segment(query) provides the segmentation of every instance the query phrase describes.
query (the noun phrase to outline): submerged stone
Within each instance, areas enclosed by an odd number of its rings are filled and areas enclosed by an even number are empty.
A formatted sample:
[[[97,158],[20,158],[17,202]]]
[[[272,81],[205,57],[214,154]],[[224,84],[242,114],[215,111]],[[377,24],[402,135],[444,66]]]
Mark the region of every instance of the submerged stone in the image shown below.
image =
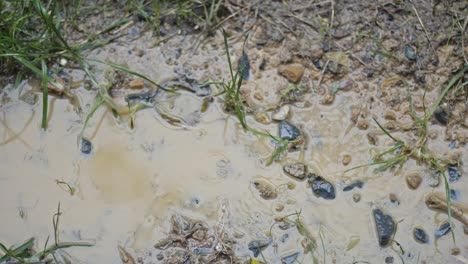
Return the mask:
[[[449,222],[444,222],[444,223],[439,226],[439,227],[435,232],[435,238],[438,239],[443,236],[447,234],[451,231],[451,226]]]
[[[365,183],[359,180],[357,181],[356,181],[350,184],[345,187],[344,187],[343,191],[345,192],[350,191],[355,188],[362,188],[364,184]]]
[[[458,181],[460,179],[461,175],[457,167],[455,166],[449,166],[448,169],[449,181],[452,182]]]
[[[85,138],[81,138],[81,152],[84,154],[90,154],[92,151],[93,146],[92,145],[91,141],[89,141],[89,140]]]
[[[320,197],[327,200],[331,200],[335,199],[336,196],[334,186],[329,182],[324,179],[320,176],[318,176],[313,180],[312,185],[312,190],[315,196]]]
[[[287,121],[284,120],[279,123],[279,137],[284,140],[288,140],[291,141],[297,139],[301,134],[300,130],[298,128]]]
[[[422,228],[417,228],[416,226],[413,231],[413,236],[416,241],[424,244],[428,243],[428,237],[426,233]]]
[[[284,264],[291,264],[296,263],[297,259],[298,261],[299,252],[293,252],[295,253],[288,254],[282,257],[281,259],[281,263]]]
[[[374,209],[373,212],[374,221],[375,221],[378,238],[379,244],[382,248],[383,247],[387,246],[390,242],[394,233],[395,229],[395,223],[392,217],[389,215],[384,214],[380,209]]]
[[[272,240],[268,238],[266,238],[264,239],[254,240],[248,243],[248,249],[253,252],[254,257],[257,257],[260,253],[263,250],[267,247],[272,243]]]

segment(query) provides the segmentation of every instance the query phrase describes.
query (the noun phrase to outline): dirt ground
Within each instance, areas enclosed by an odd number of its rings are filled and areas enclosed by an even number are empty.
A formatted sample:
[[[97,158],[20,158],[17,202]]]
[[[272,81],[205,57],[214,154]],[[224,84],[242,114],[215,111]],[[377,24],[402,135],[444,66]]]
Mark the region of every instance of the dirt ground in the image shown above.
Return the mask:
[[[59,202],[61,207],[59,233],[61,241],[90,241],[95,246],[57,251],[58,263],[447,263],[468,263],[467,106],[467,1],[243,1],[225,0],[216,5],[215,16],[204,24],[188,18],[180,22],[174,14],[162,15],[157,34],[140,13],[133,14],[129,22],[105,33],[114,40],[86,54],[88,58],[99,59],[122,65],[142,75],[136,76],[101,63],[90,62],[100,86],[94,88],[85,73],[73,65],[57,66],[56,78],[63,81],[70,90],[49,95],[48,130],[41,132],[40,82],[31,76],[14,89],[12,76],[3,76],[0,107],[0,207],[1,215],[0,242],[5,245],[19,245],[30,237],[35,237],[36,248],[41,249],[54,231],[51,221]],[[99,31],[124,12],[120,9],[109,9],[87,15],[78,28],[69,28],[69,42],[76,43]],[[232,80],[225,44],[229,47],[233,70],[241,72],[244,79],[239,92],[249,129],[245,130],[222,88]],[[109,99],[86,121],[103,89]],[[282,144],[288,140],[292,142],[281,153]],[[451,205],[451,217],[447,216],[447,206]]]

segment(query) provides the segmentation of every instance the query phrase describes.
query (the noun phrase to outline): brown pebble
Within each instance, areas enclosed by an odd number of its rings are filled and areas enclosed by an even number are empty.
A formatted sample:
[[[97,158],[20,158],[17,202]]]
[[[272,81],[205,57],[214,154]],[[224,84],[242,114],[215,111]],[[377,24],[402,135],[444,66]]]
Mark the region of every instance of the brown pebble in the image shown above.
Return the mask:
[[[142,57],[144,55],[144,51],[143,50],[139,48],[135,48],[135,55],[139,57]]]
[[[265,100],[264,99],[264,96],[261,94],[257,92],[253,94],[253,96],[256,100],[261,101]]]
[[[304,73],[304,67],[301,65],[281,65],[278,69],[278,73],[293,83],[298,83],[302,77]]]
[[[406,175],[406,181],[409,188],[414,190],[418,188],[420,185],[422,181],[422,180],[421,176],[417,173],[410,173]]]
[[[141,79],[134,79],[129,82],[129,87],[132,89],[142,89],[144,86],[144,81]]]
[[[192,234],[192,238],[198,241],[203,241],[201,240],[205,239],[206,235],[206,231],[201,229],[200,229],[196,231]]]
[[[365,120],[359,120],[357,124],[357,127],[361,130],[366,130],[368,127],[368,122]]]
[[[460,248],[456,247],[455,247],[451,249],[451,254],[454,255],[459,255],[460,253]]]
[[[384,114],[384,118],[387,120],[396,120],[397,117],[396,114],[393,110],[387,109]]]
[[[327,93],[322,99],[321,103],[325,105],[328,105],[333,103],[335,96],[331,93]]]
[[[354,193],[353,196],[353,200],[356,204],[357,203],[361,200],[361,195],[358,193]]]
[[[281,212],[284,208],[285,206],[282,204],[277,204],[275,208],[275,209],[277,212]]]
[[[349,164],[351,161],[352,160],[351,155],[347,154],[345,154],[342,159],[343,166],[344,164],[345,166]]]

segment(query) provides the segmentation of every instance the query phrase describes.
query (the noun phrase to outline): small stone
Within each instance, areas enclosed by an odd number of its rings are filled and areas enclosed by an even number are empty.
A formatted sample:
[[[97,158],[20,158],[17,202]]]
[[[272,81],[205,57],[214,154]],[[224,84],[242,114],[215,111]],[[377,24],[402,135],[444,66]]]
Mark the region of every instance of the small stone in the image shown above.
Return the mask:
[[[242,54],[238,62],[238,72],[243,75],[241,76],[243,80],[248,80],[250,76],[250,62],[248,57],[244,50],[243,52],[242,50]]]
[[[391,202],[396,205],[399,205],[400,203],[400,202],[397,197],[394,193],[390,193],[389,196],[389,198],[390,202]]]
[[[281,65],[278,69],[278,73],[293,83],[298,83],[302,77],[304,73],[304,67],[301,65]]]
[[[256,112],[254,115],[255,120],[260,123],[265,124],[270,124],[272,121],[268,113],[264,112]]]
[[[129,82],[129,87],[132,89],[140,89],[144,88],[144,81],[141,79],[134,79]]]
[[[144,51],[143,50],[139,48],[135,48],[135,53],[134,54],[139,57],[142,57],[144,55]]]
[[[413,190],[417,189],[420,185],[422,181],[422,180],[421,176],[417,173],[411,173],[407,175],[406,176],[406,181],[409,188]]]
[[[425,231],[421,228],[416,227],[416,228],[413,229],[413,236],[416,241],[424,244],[428,243],[428,237]]]
[[[362,120],[362,119],[358,121],[357,126],[360,130],[366,130],[368,127],[368,122],[366,120]]]
[[[374,209],[373,211],[373,215],[376,226],[379,244],[382,247],[389,245],[395,230],[395,223],[392,217],[389,215],[384,214],[380,209]]]
[[[416,60],[417,56],[416,57],[416,53],[415,49],[410,45],[408,44],[406,45],[405,46],[405,55],[407,59],[412,61]]]
[[[301,136],[301,133],[299,129],[287,121],[284,120],[279,123],[279,137],[284,140],[292,141],[296,139],[300,136]]]
[[[311,188],[315,196],[320,197],[327,200],[331,200],[335,199],[336,196],[334,186],[329,182],[324,179],[320,176],[318,176],[313,180]]]
[[[452,182],[458,181],[460,179],[461,175],[457,167],[455,166],[449,166],[448,169],[449,181]]]
[[[384,114],[384,118],[387,120],[395,120],[397,119],[397,115],[396,114],[393,110],[387,109]]]
[[[357,203],[361,200],[361,195],[358,193],[354,193],[353,196],[353,200],[356,204]]]
[[[436,230],[435,235],[436,240],[443,236],[447,234],[451,231],[451,226],[449,222],[444,222],[444,223],[440,225],[438,229]]]
[[[289,182],[286,184],[288,189],[291,190],[295,189],[296,185],[296,184],[292,182]]]
[[[427,169],[424,174],[423,177],[424,181],[428,186],[433,187],[437,187],[440,183],[440,174],[438,170],[436,169]]]
[[[295,162],[297,163],[288,164],[283,167],[283,171],[289,176],[297,180],[304,180],[308,174],[307,171],[307,166],[303,163],[299,162]]]
[[[362,187],[364,184],[365,183],[359,180],[357,181],[356,181],[350,184],[343,188],[344,193],[345,192],[350,191],[355,188],[362,188]]]
[[[65,82],[62,78],[58,77],[53,78],[55,84],[53,84],[50,82],[49,81],[47,85],[49,92],[59,95],[62,95],[65,89]]]
[[[347,154],[345,154],[344,156],[343,154],[342,163],[342,164],[346,166],[350,163],[352,159],[351,155]]]
[[[20,100],[21,100],[26,103],[30,105],[35,105],[38,99],[38,95],[32,91],[30,90],[20,96]]]
[[[461,248],[455,247],[451,249],[451,254],[455,256],[460,254],[460,249]]]
[[[84,154],[90,154],[92,151],[93,147],[91,141],[89,141],[89,140],[85,138],[81,138],[81,152]]]
[[[456,190],[452,189],[450,189],[450,196],[452,200],[457,200],[458,198],[458,192]]]
[[[259,192],[261,197],[266,200],[269,200],[277,198],[278,195],[275,187],[270,183],[264,180],[260,179],[256,180],[253,183],[255,187]]]
[[[283,210],[285,206],[282,204],[277,204],[275,207],[275,211],[278,212],[284,211]]]
[[[194,239],[198,241],[201,241],[205,239],[206,235],[206,231],[202,229],[198,229],[198,230],[194,232],[194,233],[190,236]]]
[[[335,97],[334,94],[330,93],[326,93],[324,97],[322,98],[321,103],[325,105],[328,105],[333,103]]]
[[[439,108],[437,108],[434,113],[434,115],[436,119],[439,123],[443,125],[447,125],[448,123],[448,115],[443,109]]]
[[[272,119],[276,121],[279,121],[286,120],[289,114],[290,110],[290,109],[289,105],[284,105],[277,110],[279,111],[277,111],[272,115]]]
[[[298,261],[299,252],[293,252],[295,253],[290,253],[282,257],[281,258],[281,264],[291,264],[296,263],[297,259]]]
[[[389,256],[385,258],[385,262],[386,264],[390,264],[394,263],[394,257],[393,256]]]

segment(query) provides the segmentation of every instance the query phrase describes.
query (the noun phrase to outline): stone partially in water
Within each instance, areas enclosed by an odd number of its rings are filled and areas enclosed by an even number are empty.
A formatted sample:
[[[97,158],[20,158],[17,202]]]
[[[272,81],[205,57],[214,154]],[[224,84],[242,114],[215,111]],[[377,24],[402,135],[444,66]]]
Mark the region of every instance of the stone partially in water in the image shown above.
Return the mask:
[[[448,169],[449,181],[452,182],[458,181],[460,179],[461,175],[457,167],[455,166],[449,166]]]
[[[92,151],[93,147],[91,141],[89,141],[89,140],[85,138],[81,138],[81,152],[84,154],[90,154]]]
[[[283,105],[272,115],[272,119],[276,121],[281,121],[287,119],[288,115],[290,111],[290,107],[287,105]]]
[[[382,248],[383,247],[387,246],[390,242],[395,231],[395,223],[392,217],[389,215],[384,214],[380,209],[374,209],[373,212],[374,221],[375,221],[378,238],[379,244]]]
[[[413,236],[416,241],[424,244],[428,243],[428,237],[426,233],[422,228],[417,228],[416,226],[413,231]]]
[[[254,257],[257,257],[260,253],[263,250],[267,247],[272,243],[272,240],[270,238],[266,238],[264,239],[254,240],[248,243],[248,249],[253,252]]]
[[[279,123],[279,136],[281,139],[291,141],[296,139],[301,136],[301,133],[299,129],[298,128],[287,121],[284,120]]]
[[[307,166],[303,163],[299,162],[295,162],[297,163],[288,164],[283,167],[283,171],[289,176],[297,180],[303,180],[306,178],[307,174]]]
[[[443,236],[447,234],[451,231],[451,226],[449,222],[444,222],[443,224],[439,226],[435,233],[435,238],[436,240]]]
[[[318,176],[313,180],[311,188],[315,196],[323,198],[327,200],[331,200],[335,199],[336,196],[334,186],[329,182],[324,179],[320,176]]]

